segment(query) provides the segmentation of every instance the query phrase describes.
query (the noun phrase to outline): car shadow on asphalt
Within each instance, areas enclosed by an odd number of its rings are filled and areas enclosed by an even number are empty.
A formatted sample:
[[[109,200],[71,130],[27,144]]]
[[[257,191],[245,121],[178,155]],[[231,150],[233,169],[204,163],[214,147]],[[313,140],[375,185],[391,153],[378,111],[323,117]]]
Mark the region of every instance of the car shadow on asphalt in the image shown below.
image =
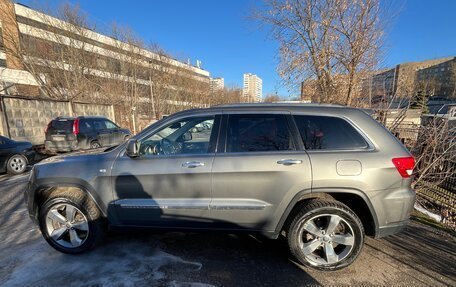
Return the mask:
[[[456,269],[455,265],[456,259],[456,243],[449,235],[442,231],[437,231],[417,223],[411,223],[413,227],[409,225],[401,233],[387,237],[381,241],[392,248],[383,248],[374,244],[376,241],[366,244],[370,247],[377,251],[386,255],[398,264],[409,267],[412,270],[417,271],[421,274],[432,279],[441,284],[447,285],[447,282],[455,282],[456,274]],[[436,236],[435,232],[441,232],[441,236]],[[417,280],[421,280],[415,276],[412,275]],[[404,268],[403,272],[408,272]]]
[[[139,231],[131,230],[123,233],[114,232],[107,241],[107,245],[122,245],[122,242],[134,242],[146,245],[153,244],[166,253],[177,255],[183,259],[201,263],[202,267],[199,272],[183,272],[178,265],[169,265],[163,266],[161,271],[166,273],[168,277],[180,282],[189,281],[204,282],[218,286],[237,286],[241,281],[244,286],[320,286],[320,283],[296,264],[290,254],[285,240],[272,240],[259,235],[254,235],[246,233],[231,233],[211,231],[189,232],[175,232]]]

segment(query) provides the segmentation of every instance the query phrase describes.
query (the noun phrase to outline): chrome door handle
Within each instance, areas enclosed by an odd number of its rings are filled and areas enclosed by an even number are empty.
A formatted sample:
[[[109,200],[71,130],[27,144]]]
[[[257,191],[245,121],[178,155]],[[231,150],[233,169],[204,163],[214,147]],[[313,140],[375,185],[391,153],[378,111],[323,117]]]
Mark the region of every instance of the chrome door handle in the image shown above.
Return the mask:
[[[278,164],[287,165],[285,166],[297,164],[302,164],[302,160],[290,159],[285,159],[277,161]]]
[[[205,164],[201,162],[191,161],[192,162],[188,162],[182,163],[182,167],[190,168],[194,168],[204,166]]]

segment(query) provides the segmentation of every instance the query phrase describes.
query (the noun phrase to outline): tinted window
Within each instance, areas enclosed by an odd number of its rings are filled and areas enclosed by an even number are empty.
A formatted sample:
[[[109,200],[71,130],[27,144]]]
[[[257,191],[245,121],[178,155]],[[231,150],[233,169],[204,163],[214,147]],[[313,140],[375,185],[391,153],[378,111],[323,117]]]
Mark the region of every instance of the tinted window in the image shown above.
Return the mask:
[[[92,125],[95,130],[102,130],[106,129],[105,121],[101,119],[93,119],[92,121]]]
[[[81,132],[88,132],[92,130],[92,124],[90,120],[86,119],[81,119],[79,122],[79,128]]]
[[[211,142],[215,141],[216,134],[214,134],[213,130],[215,118],[213,115],[209,117],[193,117],[184,119],[170,124],[143,140],[141,140],[140,147],[140,153],[143,154],[161,155],[180,154],[202,154],[209,153],[211,149]]]
[[[119,127],[112,122],[108,120],[106,120],[104,121],[107,128],[110,129],[116,129]]]
[[[312,150],[325,149],[353,149],[366,148],[368,147],[367,143],[355,128],[344,119],[334,117],[314,116],[299,116],[294,116],[294,117],[306,149]]]
[[[61,131],[72,132],[73,126],[73,120],[67,119],[55,119],[57,120],[52,120],[51,127],[49,127],[53,130],[57,131]]]
[[[226,152],[249,152],[272,151],[292,150],[293,148],[286,118],[284,115],[230,115],[228,122],[227,141]]]

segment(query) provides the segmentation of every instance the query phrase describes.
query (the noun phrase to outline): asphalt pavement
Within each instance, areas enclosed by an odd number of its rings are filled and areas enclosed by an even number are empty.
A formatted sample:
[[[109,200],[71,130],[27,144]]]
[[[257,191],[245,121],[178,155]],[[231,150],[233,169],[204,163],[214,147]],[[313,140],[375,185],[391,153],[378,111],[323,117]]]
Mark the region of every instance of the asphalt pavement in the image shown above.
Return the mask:
[[[15,177],[0,175],[0,286],[272,286],[456,286],[456,239],[447,233],[413,221],[402,233],[382,239],[366,238],[366,244],[358,260],[348,268],[332,272],[323,272],[301,267],[291,259],[285,241],[268,239],[248,234],[234,234],[207,232],[142,232],[112,233],[104,243],[93,251],[80,255],[66,255],[53,250],[42,237],[39,230],[28,217],[22,194],[27,178],[27,174]]]

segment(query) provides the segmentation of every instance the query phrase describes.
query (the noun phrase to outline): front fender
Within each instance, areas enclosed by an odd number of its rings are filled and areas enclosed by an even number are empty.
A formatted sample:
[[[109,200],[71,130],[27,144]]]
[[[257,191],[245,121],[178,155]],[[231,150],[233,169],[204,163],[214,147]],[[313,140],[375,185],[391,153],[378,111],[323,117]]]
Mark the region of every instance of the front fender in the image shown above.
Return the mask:
[[[29,198],[31,194],[34,202],[30,202],[30,197],[28,202],[29,208],[29,213],[33,214],[36,218],[39,206],[37,206],[39,199],[45,197],[49,194],[56,189],[61,188],[70,187],[74,187],[79,189],[86,193],[93,201],[99,209],[103,217],[107,217],[107,205],[101,197],[99,193],[87,182],[80,179],[66,178],[48,178],[37,180],[34,184],[30,185]]]

